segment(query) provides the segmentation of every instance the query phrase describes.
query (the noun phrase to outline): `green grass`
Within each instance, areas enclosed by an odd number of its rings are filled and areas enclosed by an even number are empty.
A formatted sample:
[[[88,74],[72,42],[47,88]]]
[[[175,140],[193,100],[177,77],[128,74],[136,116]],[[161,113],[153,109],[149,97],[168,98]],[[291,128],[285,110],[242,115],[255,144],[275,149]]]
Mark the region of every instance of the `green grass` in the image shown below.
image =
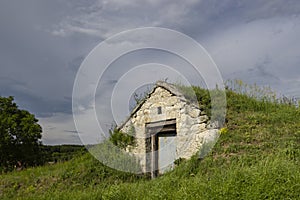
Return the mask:
[[[244,94],[238,94],[227,90],[227,99],[228,107],[227,111],[226,124],[218,141],[211,153],[202,160],[194,158],[183,162],[172,171],[154,180],[150,180],[134,175],[117,171],[104,166],[88,154],[63,163],[53,165],[27,169],[22,171],[9,173],[0,175],[0,199],[299,199],[300,193],[300,110],[293,106],[273,103],[269,101],[259,101]]]

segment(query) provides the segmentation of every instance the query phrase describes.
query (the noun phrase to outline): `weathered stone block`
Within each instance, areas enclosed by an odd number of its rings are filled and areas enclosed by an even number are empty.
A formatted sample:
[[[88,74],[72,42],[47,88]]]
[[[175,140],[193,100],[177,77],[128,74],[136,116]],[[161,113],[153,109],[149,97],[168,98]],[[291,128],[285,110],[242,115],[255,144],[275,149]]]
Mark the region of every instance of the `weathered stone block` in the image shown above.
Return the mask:
[[[199,116],[201,111],[198,109],[191,109],[188,114],[193,118],[195,118]]]

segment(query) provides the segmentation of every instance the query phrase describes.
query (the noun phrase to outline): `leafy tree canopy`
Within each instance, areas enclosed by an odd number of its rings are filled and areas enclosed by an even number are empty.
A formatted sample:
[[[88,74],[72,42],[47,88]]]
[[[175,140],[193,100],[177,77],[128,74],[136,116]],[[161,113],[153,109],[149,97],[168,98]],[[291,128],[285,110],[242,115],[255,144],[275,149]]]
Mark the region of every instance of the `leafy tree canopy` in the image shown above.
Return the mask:
[[[12,168],[16,166],[19,167],[38,165],[41,161],[40,150],[41,141],[40,143],[42,129],[34,115],[25,110],[19,109],[17,105],[14,101],[14,98],[10,96],[11,97],[0,97],[0,168],[7,170]]]

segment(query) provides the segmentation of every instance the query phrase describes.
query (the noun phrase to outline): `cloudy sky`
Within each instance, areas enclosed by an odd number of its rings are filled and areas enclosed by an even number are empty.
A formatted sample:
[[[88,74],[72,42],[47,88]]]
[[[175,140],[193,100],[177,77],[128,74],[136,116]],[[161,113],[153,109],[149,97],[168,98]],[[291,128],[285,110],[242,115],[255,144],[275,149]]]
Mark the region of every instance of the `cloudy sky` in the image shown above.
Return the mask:
[[[82,62],[92,49],[101,42],[117,33],[130,29],[150,26],[167,28],[179,31],[191,37],[201,44],[208,52],[218,67],[224,80],[237,78],[249,83],[256,83],[260,85],[269,85],[279,93],[292,97],[300,97],[300,39],[300,3],[295,0],[278,0],[266,1],[256,0],[248,1],[228,0],[220,1],[188,0],[184,1],[170,0],[111,0],[107,1],[95,0],[29,0],[25,1],[9,0],[1,0],[0,5],[0,96],[7,96],[12,95],[20,107],[34,113],[43,127],[43,143],[48,144],[81,143],[72,117],[72,91],[76,75]],[[134,63],[133,59],[140,58],[138,64],[147,63],[149,55],[152,59],[157,57],[159,63],[164,61],[156,52],[146,52],[129,55],[123,62],[119,61],[123,65]],[[102,94],[111,90],[121,76],[116,75],[112,69],[104,85],[100,82],[98,86]],[[80,120],[88,124],[92,113],[85,107],[80,116]],[[110,121],[106,120],[105,126],[110,127]],[[100,118],[106,115],[99,113]]]

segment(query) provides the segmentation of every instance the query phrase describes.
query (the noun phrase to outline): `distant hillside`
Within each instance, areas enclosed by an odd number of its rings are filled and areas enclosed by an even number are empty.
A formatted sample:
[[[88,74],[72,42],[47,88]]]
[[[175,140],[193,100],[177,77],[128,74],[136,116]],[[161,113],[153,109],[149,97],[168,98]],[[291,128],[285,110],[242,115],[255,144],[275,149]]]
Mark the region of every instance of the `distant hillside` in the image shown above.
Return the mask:
[[[53,165],[28,169],[21,171],[0,175],[0,199],[7,199],[142,199],[298,199],[300,194],[300,110],[292,105],[277,102],[271,99],[255,97],[244,93],[242,94],[227,90],[227,101],[228,105],[226,121],[226,126],[222,128],[220,138],[210,154],[200,161],[195,157],[187,161],[180,161],[178,166],[172,171],[154,180],[149,180],[143,177],[117,171],[104,166],[88,154],[78,157],[66,162]]]
[[[68,145],[64,144],[66,145],[43,145],[40,147],[42,152],[42,154],[44,157],[44,161],[47,162],[60,162],[69,160],[75,157],[77,157],[87,152],[87,149],[82,145]]]

